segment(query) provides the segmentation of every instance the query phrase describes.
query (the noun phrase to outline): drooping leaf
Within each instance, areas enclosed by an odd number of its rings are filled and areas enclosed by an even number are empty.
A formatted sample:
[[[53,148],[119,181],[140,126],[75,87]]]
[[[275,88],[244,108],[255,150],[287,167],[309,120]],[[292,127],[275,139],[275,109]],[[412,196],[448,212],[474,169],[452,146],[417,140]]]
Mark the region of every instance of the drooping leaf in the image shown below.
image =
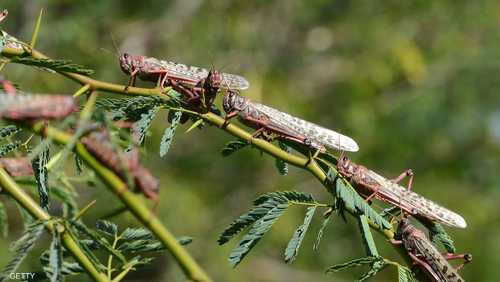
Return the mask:
[[[152,121],[154,118],[159,109],[158,107],[154,107],[152,108],[151,108],[146,112],[142,114],[140,120],[135,123],[134,128],[134,137],[138,144],[142,144],[144,140],[145,136],[151,125]]]
[[[375,244],[368,222],[367,217],[364,215],[358,215],[357,217],[358,221],[358,225],[360,229],[363,238],[363,242],[365,249],[366,252],[368,256],[375,256],[373,257],[379,256],[378,251]]]
[[[28,225],[26,229],[21,238],[16,241],[11,247],[11,249],[15,254],[9,262],[4,268],[0,274],[0,281],[4,281],[9,278],[9,275],[17,270],[17,269],[29,252],[33,247],[35,243],[42,233],[44,226],[44,222],[38,221]]]
[[[96,227],[98,231],[109,236],[115,237],[118,233],[118,229],[117,225],[109,221],[103,220],[98,220],[96,223]]]
[[[0,140],[10,136],[22,130],[14,125],[9,125],[1,128],[0,129]]]
[[[387,263],[381,257],[377,257],[380,258],[372,264],[370,269],[357,280],[357,281],[361,282],[365,281],[374,276],[379,272],[384,269],[387,265]]]
[[[50,251],[48,269],[50,269],[50,273],[48,276],[51,282],[59,282],[63,281],[63,277],[62,270],[63,263],[62,248],[60,234],[56,231],[52,231],[52,241],[50,247]]]
[[[0,233],[1,233],[3,237],[7,237],[8,233],[8,222],[7,213],[5,205],[1,202],[0,203]]]
[[[39,59],[31,57],[21,57],[17,56],[11,58],[11,62],[43,68],[44,68],[59,72],[69,72],[76,73],[84,75],[93,75],[94,71],[81,65],[76,64],[69,60],[63,60],[43,59]]]
[[[164,157],[168,152],[174,137],[175,133],[181,119],[182,113],[183,112],[177,111],[173,111],[172,114],[171,124],[170,126],[166,128],[161,140],[160,147],[160,157]]]
[[[331,214],[332,214],[331,212],[327,214],[323,220],[322,224],[320,228],[316,237],[315,244],[314,242],[313,249],[314,251],[318,251],[319,249],[319,245],[323,236],[325,230],[331,219]]]
[[[0,157],[3,157],[11,152],[15,150],[19,147],[21,143],[19,141],[15,141],[12,143],[5,144],[0,146]]]
[[[188,236],[184,236],[177,238],[177,240],[182,246],[190,244],[193,240],[193,238]]]
[[[308,208],[303,224],[298,227],[295,231],[290,241],[289,242],[285,251],[285,262],[290,263],[295,260],[302,242],[308,229],[317,207],[315,206],[308,207]]]
[[[218,242],[221,245],[227,242],[242,230],[263,217],[275,207],[280,204],[292,202],[305,203],[315,203],[315,202],[311,195],[293,191],[281,191],[279,192],[272,192],[259,196],[254,202],[254,207],[235,220],[223,231],[219,237]]]
[[[152,233],[147,229],[143,228],[127,228],[120,234],[120,238],[127,241],[140,240],[145,240],[152,239],[154,238]]]
[[[113,248],[107,240],[98,233],[90,229],[82,223],[77,221],[71,220],[70,222],[69,220],[70,226],[71,226],[78,232],[88,237],[94,241],[97,244],[102,247],[109,253],[118,258],[121,262],[125,263],[126,261],[125,257],[118,251]]]
[[[230,264],[234,267],[240,263],[241,261],[248,253],[258,242],[279,218],[284,212],[288,206],[288,203],[281,203],[273,208],[264,216],[256,222],[252,226],[247,234],[243,236],[243,237],[237,245],[231,252],[229,256],[229,260]]]
[[[392,227],[390,223],[384,218],[380,215],[364,200],[348,182],[342,178],[338,176],[338,173],[334,169],[330,167],[327,173],[327,184],[333,188],[334,194],[336,197],[342,200],[344,206],[354,211],[357,211],[365,215],[372,221],[384,229],[391,229]]]
[[[222,150],[221,152],[222,156],[226,157],[231,155],[232,154],[245,147],[249,144],[248,143],[243,141],[238,140],[236,141],[232,141],[228,142]]]
[[[37,184],[40,201],[40,206],[48,212],[50,202],[49,199],[48,173],[46,165],[49,159],[49,149],[47,146],[46,149],[41,152],[41,154],[36,157],[32,162],[33,171],[34,171]]]
[[[281,175],[287,175],[289,170],[288,164],[284,161],[282,159],[276,158],[275,163],[275,165]],[[288,153],[292,152],[291,151],[291,148],[284,143],[280,141],[278,143],[280,148]]]
[[[409,282],[416,281],[414,276],[412,272],[407,268],[403,267],[400,265],[398,265],[398,282]]]
[[[326,270],[326,273],[330,273],[337,272],[351,268],[365,265],[369,265],[380,259],[378,257],[374,257],[368,256],[369,257],[365,257],[356,259],[343,263],[334,265],[330,267]]]
[[[456,252],[456,248],[455,248],[453,239],[452,239],[442,226],[441,224],[434,222],[425,222],[425,226],[428,228],[429,232],[429,236],[432,241],[436,244],[440,243],[449,253],[454,253]]]

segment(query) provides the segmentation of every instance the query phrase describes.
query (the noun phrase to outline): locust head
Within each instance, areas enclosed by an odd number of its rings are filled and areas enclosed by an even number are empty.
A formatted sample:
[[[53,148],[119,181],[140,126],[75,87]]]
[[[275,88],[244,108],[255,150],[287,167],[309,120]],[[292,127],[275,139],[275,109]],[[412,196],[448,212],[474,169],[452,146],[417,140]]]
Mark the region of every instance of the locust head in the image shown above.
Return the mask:
[[[235,111],[239,111],[243,110],[246,106],[248,102],[248,99],[242,96],[240,96],[236,90],[228,90],[228,91],[224,97],[223,102],[223,108],[226,113],[229,113]]]
[[[214,90],[218,90],[222,85],[222,76],[220,72],[214,69],[211,69],[208,74],[206,80],[205,78],[204,88],[207,89]]]
[[[341,154],[338,160],[337,165],[338,171],[344,176],[348,178],[349,178],[356,174],[357,170],[357,166],[355,166],[347,156],[343,154]]]
[[[119,58],[120,66],[123,72],[129,75],[131,74],[141,66],[141,56],[137,56],[131,55],[127,53],[123,53]]]

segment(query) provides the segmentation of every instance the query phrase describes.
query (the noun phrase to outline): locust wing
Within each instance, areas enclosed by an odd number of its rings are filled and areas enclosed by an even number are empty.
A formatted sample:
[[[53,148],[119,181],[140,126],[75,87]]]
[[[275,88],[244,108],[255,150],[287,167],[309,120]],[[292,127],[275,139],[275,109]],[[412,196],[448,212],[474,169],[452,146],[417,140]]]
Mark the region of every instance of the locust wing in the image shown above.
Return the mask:
[[[359,150],[357,143],[351,138],[334,131],[296,117],[267,106],[257,103],[251,103],[258,110],[267,115],[272,123],[286,131],[298,134],[330,148],[345,151],[355,152]]]

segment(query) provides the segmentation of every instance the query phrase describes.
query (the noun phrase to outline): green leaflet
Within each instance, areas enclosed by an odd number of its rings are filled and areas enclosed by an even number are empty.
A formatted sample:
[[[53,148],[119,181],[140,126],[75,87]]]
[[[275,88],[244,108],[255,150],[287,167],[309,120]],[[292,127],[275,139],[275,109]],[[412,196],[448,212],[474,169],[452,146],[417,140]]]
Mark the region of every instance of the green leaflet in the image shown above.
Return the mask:
[[[0,157],[3,157],[9,153],[15,150],[19,147],[21,143],[19,141],[15,141],[12,143],[5,144],[1,146],[0,147]]]
[[[1,128],[0,129],[0,140],[8,137],[22,130],[14,125],[9,125]]]
[[[236,140],[237,141],[232,141],[228,142],[222,150],[221,152],[222,156],[226,157],[231,155],[236,152],[245,147],[249,144],[248,143],[244,141]]]
[[[76,73],[84,75],[90,75],[94,74],[94,71],[81,65],[73,63],[69,60],[64,60],[42,59],[38,59],[30,57],[21,57],[17,56],[11,58],[11,61],[15,63],[27,65],[44,68],[59,72],[69,72]]]
[[[55,229],[52,233],[52,240],[49,251],[49,263],[47,267],[49,271],[45,274],[49,277],[51,282],[59,282],[63,281],[63,276],[62,271],[63,261],[62,248],[60,234]]]
[[[28,225],[25,231],[21,237],[12,245],[11,249],[15,254],[13,257],[5,267],[0,274],[0,281],[4,281],[9,278],[9,274],[16,271],[19,266],[29,252],[33,247],[35,243],[42,233],[44,226],[44,222],[40,221],[36,221]]]
[[[49,199],[48,175],[48,170],[46,166],[49,159],[49,147],[46,147],[37,157],[33,159],[32,163],[33,171],[34,171],[37,184],[40,203],[40,206],[48,212],[50,202]]]
[[[456,252],[456,248],[455,248],[453,239],[452,239],[442,226],[441,224],[434,222],[432,222],[424,221],[424,225],[428,228],[429,232],[429,236],[431,240],[434,244],[438,244],[439,243],[450,253],[454,253]]]
[[[373,256],[374,257],[379,256],[373,237],[368,223],[367,217],[364,215],[358,215],[357,220],[358,218],[358,223],[361,233],[363,237],[363,241],[367,255],[369,256]]]
[[[103,220],[98,220],[96,223],[96,229],[100,232],[107,235],[112,237],[117,236],[118,232],[118,228],[117,225],[109,221]]]
[[[398,282],[409,282],[416,281],[416,280],[412,272],[407,268],[403,267],[400,265],[397,266],[398,270]]]
[[[175,132],[179,124],[181,119],[182,113],[181,111],[173,111],[172,116],[171,124],[170,126],[166,128],[161,140],[160,147],[160,157],[163,157],[167,154],[169,150],[175,134]]]
[[[182,236],[178,238],[177,237],[177,241],[183,246],[187,245],[191,243],[192,243],[193,239],[192,237],[186,236]]]
[[[154,238],[152,233],[148,230],[144,228],[127,228],[121,233],[120,238],[127,241],[132,240],[141,240],[152,239]]]
[[[369,257],[365,257],[356,259],[343,263],[334,265],[330,267],[326,270],[326,273],[330,273],[342,271],[351,268],[371,264],[380,259],[377,257],[367,256]]]
[[[305,216],[303,224],[298,227],[295,231],[290,241],[289,242],[285,251],[285,260],[288,264],[294,261],[297,255],[302,242],[308,229],[317,207],[318,206],[312,206],[307,208],[307,212]]]
[[[219,245],[223,245],[242,230],[253,223],[265,216],[268,212],[279,204],[291,202],[310,203],[315,203],[315,202],[311,195],[306,194],[293,191],[282,191],[278,192],[272,192],[259,196],[254,202],[254,207],[233,221],[220,235],[218,241]]]
[[[144,142],[145,136],[155,116],[159,109],[159,107],[154,107],[152,108],[151,108],[146,112],[142,114],[140,120],[135,123],[134,128],[134,134],[138,144],[142,144]]]
[[[237,245],[231,252],[229,256],[229,261],[232,267],[237,266],[241,261],[248,253],[258,242],[279,218],[284,212],[288,206],[288,203],[280,203],[269,211],[269,212],[256,222],[252,226],[247,234],[241,239]]]
[[[319,230],[314,243],[313,248],[314,251],[318,251],[319,249],[319,245],[323,236],[325,230],[329,222],[330,222],[332,213],[328,213],[323,220],[322,224]]]
[[[103,247],[109,253],[118,258],[121,262],[125,263],[126,261],[125,257],[119,252],[112,247],[107,240],[98,233],[90,229],[86,226],[83,223],[72,220],[73,221],[69,221],[70,225],[71,226],[77,231],[93,240],[95,243]]]
[[[3,237],[7,237],[8,233],[8,223],[7,212],[5,206],[1,201],[0,203],[0,233],[1,233]]]
[[[334,186],[334,195],[342,200],[345,206],[352,210],[357,211],[367,216],[371,220],[382,228],[385,229],[391,229],[392,227],[390,223],[384,218],[375,211],[355,190],[349,183],[342,178],[338,176],[337,172],[330,166],[327,173],[327,185]]]
[[[145,240],[136,240],[122,243],[118,248],[120,251],[125,252],[137,253],[142,252],[147,252],[160,251],[165,250],[165,246],[160,242],[155,239],[149,239]]]
[[[288,174],[289,168],[288,164],[284,161],[278,158],[276,158],[275,163],[275,165],[281,175],[286,175]],[[278,144],[280,148],[288,153],[290,153],[291,152],[291,148],[284,143],[280,141],[279,140]]]

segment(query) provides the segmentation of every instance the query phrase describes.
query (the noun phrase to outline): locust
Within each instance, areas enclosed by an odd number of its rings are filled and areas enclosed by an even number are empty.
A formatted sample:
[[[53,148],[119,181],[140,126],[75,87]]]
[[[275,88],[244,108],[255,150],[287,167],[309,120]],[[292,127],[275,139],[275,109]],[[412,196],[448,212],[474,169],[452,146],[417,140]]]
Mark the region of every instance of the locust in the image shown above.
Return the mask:
[[[226,113],[225,121],[237,116],[242,123],[258,130],[252,136],[257,136],[264,132],[270,132],[285,140],[299,143],[316,150],[320,152],[326,152],[327,148],[345,151],[355,152],[359,150],[357,143],[349,137],[304,120],[267,106],[257,103],[251,101],[247,98],[239,95],[237,91],[229,89],[223,99],[223,108]]]
[[[18,157],[16,158],[0,158],[0,167],[4,168],[10,176],[14,177],[23,176],[30,176],[34,175],[33,169],[30,161],[29,158],[25,157]]]
[[[437,249],[430,241],[422,231],[413,226],[407,218],[403,218],[399,223],[397,232],[395,238],[391,240],[393,244],[402,245],[405,249],[412,262],[420,268],[432,281],[441,282],[464,282],[465,280],[459,275],[458,271],[462,268],[464,264],[470,262],[473,257],[469,254],[451,254],[449,253],[441,254]],[[465,262],[456,269],[447,261],[453,259],[464,259]]]
[[[393,180],[389,180],[369,169],[352,161],[346,156],[342,154],[337,163],[337,168],[340,174],[353,183],[356,188],[363,194],[367,195],[367,201],[373,197],[393,205],[398,206],[406,212],[418,217],[422,217],[432,221],[436,221],[452,227],[466,228],[467,224],[463,217],[455,213],[412,191],[411,190],[413,179],[413,171],[407,170]],[[409,175],[408,189],[398,184],[401,180]]]
[[[0,94],[0,118],[15,121],[22,121],[43,120],[64,118],[78,109],[76,102],[71,96],[59,95],[38,95],[32,94],[14,95]]]
[[[122,180],[126,181],[128,175],[132,178],[137,188],[143,192],[145,196],[151,199],[156,203],[158,202],[159,182],[147,169],[140,164],[139,159],[139,153],[136,147],[125,154],[116,150],[110,140],[109,133],[105,130],[101,130],[92,132],[81,139],[82,143],[89,152],[119,176]]]
[[[160,81],[160,85],[161,89],[169,80],[174,80],[181,83],[192,86],[196,86],[200,80],[204,79],[209,75],[209,70],[199,67],[193,66],[189,66],[171,61],[161,60],[155,58],[138,55],[131,55],[127,53],[123,53],[119,58],[121,70],[126,74],[131,76],[127,87],[135,85],[136,77],[138,77],[142,80],[156,82]],[[222,87],[227,87],[233,89],[244,90],[249,87],[249,82],[243,77],[238,75],[226,73],[221,73],[221,78],[224,83]]]

